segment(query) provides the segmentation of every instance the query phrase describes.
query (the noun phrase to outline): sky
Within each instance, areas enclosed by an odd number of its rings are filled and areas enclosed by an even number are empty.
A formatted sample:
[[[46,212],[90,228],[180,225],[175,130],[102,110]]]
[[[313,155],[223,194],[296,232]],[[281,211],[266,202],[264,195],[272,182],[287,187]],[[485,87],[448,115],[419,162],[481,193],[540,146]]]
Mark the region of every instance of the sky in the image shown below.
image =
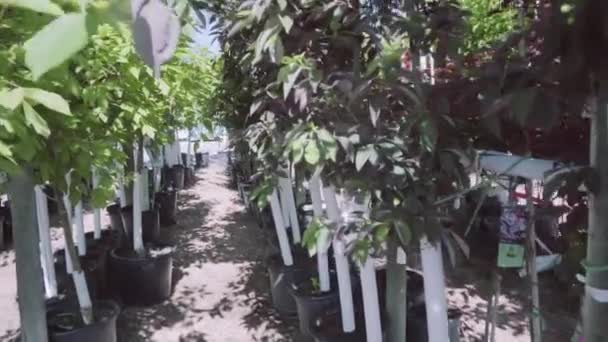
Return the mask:
[[[196,47],[204,47],[208,49],[211,53],[215,55],[219,55],[220,51],[219,43],[214,38],[211,34],[209,30],[209,26],[202,32],[198,32],[198,31],[194,33],[194,39]]]

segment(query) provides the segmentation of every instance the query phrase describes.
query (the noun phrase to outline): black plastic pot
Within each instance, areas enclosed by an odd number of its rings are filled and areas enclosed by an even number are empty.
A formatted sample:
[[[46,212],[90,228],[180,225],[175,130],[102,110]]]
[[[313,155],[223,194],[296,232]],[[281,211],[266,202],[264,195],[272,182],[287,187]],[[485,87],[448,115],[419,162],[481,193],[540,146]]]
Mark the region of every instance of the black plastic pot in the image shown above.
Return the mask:
[[[321,314],[330,310],[335,311],[339,305],[339,292],[335,286],[328,292],[316,292],[312,285],[311,279],[310,278],[294,285],[292,292],[297,308],[300,332],[309,340],[313,341],[313,337],[311,333],[311,326],[321,315]],[[332,284],[336,284],[336,279],[332,279]]]
[[[155,194],[155,200],[159,208],[160,220],[161,225],[165,226],[169,226],[173,225],[177,223],[176,219],[177,207],[177,192],[174,190],[165,190],[167,191],[162,191]]]
[[[157,242],[160,237],[160,231],[159,208],[154,208],[151,210],[142,212],[142,235],[144,243],[150,243]],[[132,206],[128,206],[121,209],[121,213],[124,227],[125,227],[128,234],[128,241],[133,242],[133,210]]]
[[[312,273],[311,266],[298,261],[293,266],[287,266],[283,265],[280,255],[271,255],[266,261],[269,275],[271,296],[274,309],[282,316],[286,318],[293,318],[297,315],[298,311],[295,299],[292,295],[292,284],[299,283],[309,278]]]
[[[121,212],[121,208],[119,204],[114,203],[114,204],[109,205],[106,209],[110,218],[112,230],[118,232],[122,233],[124,232],[124,228],[122,220]]]
[[[80,265],[84,272],[87,285],[91,298],[100,298],[106,289],[106,264],[107,250],[99,250],[95,251],[91,250],[90,254],[80,257]],[[54,265],[56,276],[58,292],[70,296],[76,293],[71,275],[67,273],[66,266],[65,249],[59,249],[54,254]]]
[[[197,168],[198,169],[203,167],[203,153],[198,152],[196,153],[195,154],[195,168]]]
[[[108,264],[108,281],[112,292],[120,298],[125,305],[132,306],[147,306],[157,304],[170,297],[172,286],[172,254],[171,247],[164,245],[147,246],[148,254],[144,257],[137,256],[132,250],[124,249],[115,249],[110,252]],[[153,251],[164,250],[166,251],[159,255],[152,255]]]
[[[343,332],[341,314],[339,310],[333,310],[322,314],[315,320],[311,326],[311,334],[313,337],[315,342],[366,342],[366,338],[365,321],[361,314],[355,314],[355,321],[356,331],[348,333]]]
[[[184,189],[185,170],[184,166],[180,165],[174,165],[169,171],[170,177],[169,177],[172,187],[178,190]]]
[[[181,155],[182,165],[185,167],[189,166],[188,165],[188,154],[186,153],[181,153]]]
[[[189,188],[193,186],[196,182],[194,171],[193,169],[188,167],[189,168],[185,168],[184,173],[184,186],[185,188]]]
[[[119,306],[114,301],[98,301],[93,303],[95,323],[88,325],[84,325],[82,321],[78,307],[76,305],[66,304],[65,305],[57,304],[52,305],[47,308],[47,323],[51,342],[117,342],[116,329],[116,320],[120,312]]]
[[[12,225],[12,216],[10,208],[10,201],[5,201],[0,209],[2,212],[3,219],[2,223],[3,229],[3,240],[5,244],[12,242],[13,238]]]

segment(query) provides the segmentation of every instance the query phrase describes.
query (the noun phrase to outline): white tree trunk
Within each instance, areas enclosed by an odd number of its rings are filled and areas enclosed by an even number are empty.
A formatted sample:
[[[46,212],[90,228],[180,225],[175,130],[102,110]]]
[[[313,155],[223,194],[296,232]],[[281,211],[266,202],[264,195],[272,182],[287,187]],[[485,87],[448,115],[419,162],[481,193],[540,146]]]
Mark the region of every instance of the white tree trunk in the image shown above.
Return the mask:
[[[148,170],[147,168],[143,168],[143,172],[141,174],[141,189],[142,207],[142,211],[149,211],[150,209],[150,204],[149,183],[149,177]]]
[[[73,229],[73,224],[72,207],[71,202],[67,193],[63,197],[64,204],[66,211],[66,217],[68,221],[66,224],[68,224],[71,232]],[[72,259],[70,254],[68,252],[67,244],[64,248],[66,264],[66,270],[68,274],[73,274],[73,268]],[[71,182],[70,174],[66,174],[65,179],[66,177],[66,183],[69,189]]]
[[[285,206],[284,211],[287,211],[287,216],[289,220],[292,232],[294,245],[301,242],[301,232],[298,219],[297,213],[297,209],[295,203],[294,193],[291,180],[290,178],[279,178],[279,185],[283,191],[280,193],[284,194],[285,202],[284,200]],[[283,170],[286,172],[288,170]]]
[[[363,299],[367,342],[382,342],[382,332],[380,311],[377,284],[374,264],[374,260],[371,256],[367,258],[364,264],[360,265],[360,273],[362,293]],[[447,339],[441,342],[447,342]]]
[[[95,240],[99,240],[101,237],[101,209],[99,208],[94,208],[94,236]],[[93,183],[93,188],[96,189],[99,185],[99,178],[95,168],[93,168],[93,175],[92,179]]]
[[[339,289],[342,324],[343,331],[347,333],[354,332],[356,328],[354,314],[353,296],[348,258],[345,254],[343,241],[334,239],[333,244],[335,262]],[[326,202],[327,214],[330,221],[335,224],[340,224],[340,215],[334,187],[330,186],[323,189],[324,197]]]
[[[53,255],[51,243],[49,218],[47,198],[41,186],[35,186],[35,192],[36,204],[40,242],[41,261],[43,270],[45,290],[47,298],[52,298],[58,296],[56,277],[53,260]]]
[[[327,252],[327,246],[323,244],[325,242],[321,240],[317,242],[317,261],[320,289],[322,292],[326,292],[330,291],[331,287],[329,269],[329,262]],[[309,179],[309,190],[311,194],[314,216],[320,219],[323,219],[323,203],[321,195],[321,184],[319,175],[315,174]]]
[[[288,185],[285,183],[288,183],[288,179],[280,177],[278,183],[279,194],[281,207],[281,212],[283,219],[283,221],[286,227],[291,227],[292,223],[290,219],[289,208],[289,204],[287,190]]]
[[[134,165],[135,171],[133,185],[133,245],[134,251],[138,253],[141,256],[145,255],[145,251],[143,242],[142,229],[142,209],[141,186],[141,180],[142,176],[139,168],[138,161],[139,151],[136,147],[133,152],[134,154]]]
[[[292,266],[294,264],[293,260],[286,230],[283,221],[279,199],[277,190],[275,189],[269,199],[271,210],[275,225],[277,236],[279,241],[279,245],[282,258],[284,265],[288,266]]]
[[[448,325],[447,306],[443,263],[440,243],[435,244],[431,244],[426,237],[423,237],[420,242],[422,264],[424,280],[424,288],[429,342],[444,342],[449,341]]]
[[[79,201],[74,209],[75,213],[74,217],[76,225],[75,234],[75,240],[77,241],[78,251],[80,256],[86,255],[87,251],[86,246],[86,242],[84,226],[83,210],[83,206],[82,201]]]

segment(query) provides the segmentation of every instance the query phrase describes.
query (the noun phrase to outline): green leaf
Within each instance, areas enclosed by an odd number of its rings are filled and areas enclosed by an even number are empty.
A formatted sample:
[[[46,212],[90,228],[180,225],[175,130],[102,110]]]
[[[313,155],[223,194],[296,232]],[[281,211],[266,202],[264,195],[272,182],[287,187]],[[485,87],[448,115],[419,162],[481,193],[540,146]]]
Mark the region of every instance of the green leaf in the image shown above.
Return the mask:
[[[137,80],[139,80],[141,69],[137,67],[133,66],[129,68],[129,73]]]
[[[369,145],[367,145],[367,146],[357,151],[355,161],[357,171],[360,171],[371,156],[373,152],[374,154],[375,152],[373,146]]]
[[[394,224],[398,236],[403,246],[407,246],[411,240],[412,236],[411,230],[410,229],[408,225],[403,221],[395,221]]]
[[[64,13],[60,6],[48,0],[0,0],[0,7],[7,6],[18,7],[31,10],[36,12],[49,14],[51,15],[58,16],[64,14]]]
[[[305,149],[304,159],[305,159],[307,163],[311,165],[315,165],[319,162],[320,158],[320,152],[316,141],[310,141],[307,145]]]
[[[34,128],[35,131],[46,138],[50,135],[50,130],[47,123],[32,107],[28,102],[24,101],[23,104],[24,114],[28,125]]]
[[[70,116],[71,114],[70,108],[68,102],[61,96],[55,93],[49,92],[41,89],[35,88],[24,88],[24,97],[44,106],[53,111],[66,115]]]
[[[12,160],[13,154],[9,145],[5,144],[4,142],[0,141],[0,156],[1,156],[7,159]]]
[[[286,9],[287,5],[287,1],[285,0],[277,0],[277,2],[279,6],[279,7],[282,11]]]
[[[34,79],[38,79],[49,70],[60,65],[87,45],[88,35],[86,23],[86,14],[82,13],[71,13],[59,17],[51,22],[39,31],[30,39],[25,44],[25,62],[27,67],[32,71]]]
[[[279,15],[279,20],[281,23],[286,33],[289,34],[293,26],[294,22],[292,18],[288,15]]]
[[[0,105],[12,111],[14,111],[22,102],[24,97],[24,93],[23,88],[17,88],[10,90],[4,90],[0,92]]]

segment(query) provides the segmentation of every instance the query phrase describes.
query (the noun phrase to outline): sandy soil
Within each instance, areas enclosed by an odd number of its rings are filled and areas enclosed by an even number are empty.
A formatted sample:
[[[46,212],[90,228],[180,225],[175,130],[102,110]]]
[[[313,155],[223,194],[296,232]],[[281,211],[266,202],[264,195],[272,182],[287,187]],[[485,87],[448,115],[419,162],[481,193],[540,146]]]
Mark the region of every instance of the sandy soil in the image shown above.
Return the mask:
[[[228,188],[229,178],[225,175],[226,163],[224,156],[213,157],[210,167],[197,172],[198,183],[193,187],[180,193],[179,224],[163,230],[163,239],[177,246],[174,256],[174,292],[170,299],[154,307],[125,309],[118,320],[119,342],[161,341],[165,342],[200,341],[219,342],[295,342],[295,324],[282,322],[273,313],[270,304],[267,276],[263,261],[268,252],[267,235],[246,212],[239,200],[237,192]],[[483,336],[490,276],[476,268],[465,272],[458,271],[458,277],[450,277],[448,293],[448,302],[464,311],[462,327],[462,341],[480,341]],[[516,284],[506,285],[501,302],[496,342],[521,342],[530,340],[521,286]],[[0,252],[0,341],[8,341],[15,336],[19,325],[18,311],[15,299],[16,295],[14,253],[10,250]],[[562,330],[559,335],[551,335],[552,327],[564,325],[562,320],[555,324],[547,314],[548,341],[566,341]],[[54,228],[52,236],[54,249],[62,247],[60,230]],[[87,227],[92,227],[92,214],[85,217]],[[109,224],[108,217],[103,217],[104,224]]]

